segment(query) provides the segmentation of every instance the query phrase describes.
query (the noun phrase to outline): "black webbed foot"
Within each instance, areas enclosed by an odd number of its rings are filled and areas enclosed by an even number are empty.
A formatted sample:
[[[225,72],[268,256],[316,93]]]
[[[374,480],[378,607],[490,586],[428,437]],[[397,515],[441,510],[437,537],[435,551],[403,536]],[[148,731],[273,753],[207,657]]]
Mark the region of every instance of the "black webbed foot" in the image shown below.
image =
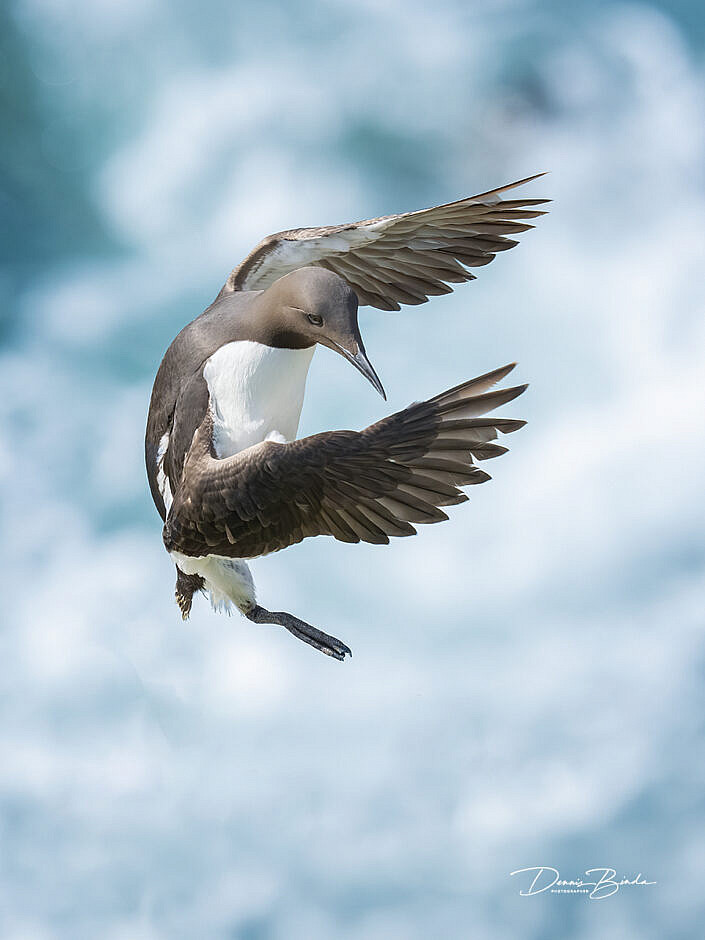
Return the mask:
[[[272,612],[258,605],[245,614],[252,621],[258,623],[274,623],[282,626],[299,639],[317,649],[323,653],[340,661],[344,660],[346,655],[352,656],[352,652],[348,646],[336,638],[285,612]]]

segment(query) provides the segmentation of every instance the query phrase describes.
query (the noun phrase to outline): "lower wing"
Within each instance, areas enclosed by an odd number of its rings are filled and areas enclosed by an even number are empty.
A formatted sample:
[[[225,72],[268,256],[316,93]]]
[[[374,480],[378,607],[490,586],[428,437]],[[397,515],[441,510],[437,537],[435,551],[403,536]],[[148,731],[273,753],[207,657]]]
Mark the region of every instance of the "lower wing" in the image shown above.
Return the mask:
[[[524,421],[483,416],[520,395],[527,386],[491,390],[514,366],[510,365],[469,381],[421,403],[416,403],[360,431],[325,432],[285,444],[264,442],[222,460],[213,453],[210,409],[194,436],[163,532],[166,549],[193,556],[210,554],[246,558],[269,554],[316,535],[330,535],[341,541],[387,544],[390,537],[416,534],[415,524],[435,523],[449,518],[441,508],[468,500],[461,487],[484,482],[491,478],[473,462],[497,456],[508,449],[493,442],[499,432],[510,433],[524,426]]]

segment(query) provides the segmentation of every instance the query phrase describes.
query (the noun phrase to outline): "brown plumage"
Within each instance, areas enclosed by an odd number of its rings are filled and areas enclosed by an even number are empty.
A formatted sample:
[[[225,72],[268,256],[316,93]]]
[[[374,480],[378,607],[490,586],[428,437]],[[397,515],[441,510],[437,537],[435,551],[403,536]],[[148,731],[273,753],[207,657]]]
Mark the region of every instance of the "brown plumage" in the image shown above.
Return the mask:
[[[511,371],[513,364],[472,380],[390,416],[360,432],[346,430],[321,433],[285,444],[264,442],[224,459],[217,459],[212,448],[212,414],[208,410],[192,441],[164,531],[165,548],[192,556],[214,555],[248,559],[278,551],[311,536],[328,535],[342,541],[387,544],[390,536],[415,535],[414,524],[428,524],[449,518],[441,508],[468,500],[459,487],[481,483],[491,477],[474,465],[473,459],[482,460],[504,453],[507,448],[493,443],[499,430],[506,434],[523,426],[524,421],[480,417],[521,395],[526,386],[487,391]]]

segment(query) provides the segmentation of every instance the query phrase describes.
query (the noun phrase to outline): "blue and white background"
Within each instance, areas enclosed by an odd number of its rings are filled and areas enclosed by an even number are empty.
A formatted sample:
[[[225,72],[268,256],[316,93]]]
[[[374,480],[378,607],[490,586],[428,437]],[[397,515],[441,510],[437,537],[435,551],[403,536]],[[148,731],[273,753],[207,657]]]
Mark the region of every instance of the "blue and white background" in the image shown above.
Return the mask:
[[[705,923],[705,251],[705,12],[695,0],[656,3],[382,0],[238,3],[143,0],[11,0],[1,9],[0,468],[2,511],[0,666],[0,936],[5,940],[225,940],[407,940],[413,938],[654,940],[702,937]],[[486,484],[445,523],[383,549],[314,540],[252,565],[263,605],[293,611],[348,642],[356,655],[345,666],[320,656],[279,629],[213,615],[199,598],[190,621],[182,624],[142,463],[142,436],[152,378],[168,342],[213,299],[229,270],[264,234],[285,228],[347,221],[457,199],[545,169],[553,171],[529,190],[556,200],[538,228],[454,294],[396,314],[361,311],[368,351],[390,394],[388,412],[515,358],[530,391],[502,413],[530,419]],[[300,432],[363,426],[387,412],[356,371],[324,349],[314,359]],[[556,866],[566,879],[603,865],[657,882],[601,901],[551,894],[520,898],[515,868]]]

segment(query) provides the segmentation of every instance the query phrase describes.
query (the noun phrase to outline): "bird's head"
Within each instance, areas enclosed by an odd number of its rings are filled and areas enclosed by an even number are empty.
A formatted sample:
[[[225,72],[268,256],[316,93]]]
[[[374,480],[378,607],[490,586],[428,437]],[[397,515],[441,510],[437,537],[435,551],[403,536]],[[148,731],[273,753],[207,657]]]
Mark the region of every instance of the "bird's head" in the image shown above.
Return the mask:
[[[317,343],[328,347],[341,355],[353,364],[386,400],[386,395],[379,379],[368,359],[360,333],[357,317],[358,303],[357,296],[347,282],[332,272],[320,267],[309,266],[301,268],[282,277],[264,291],[258,302],[266,308],[267,319],[271,325],[274,344],[291,348],[307,348]]]

